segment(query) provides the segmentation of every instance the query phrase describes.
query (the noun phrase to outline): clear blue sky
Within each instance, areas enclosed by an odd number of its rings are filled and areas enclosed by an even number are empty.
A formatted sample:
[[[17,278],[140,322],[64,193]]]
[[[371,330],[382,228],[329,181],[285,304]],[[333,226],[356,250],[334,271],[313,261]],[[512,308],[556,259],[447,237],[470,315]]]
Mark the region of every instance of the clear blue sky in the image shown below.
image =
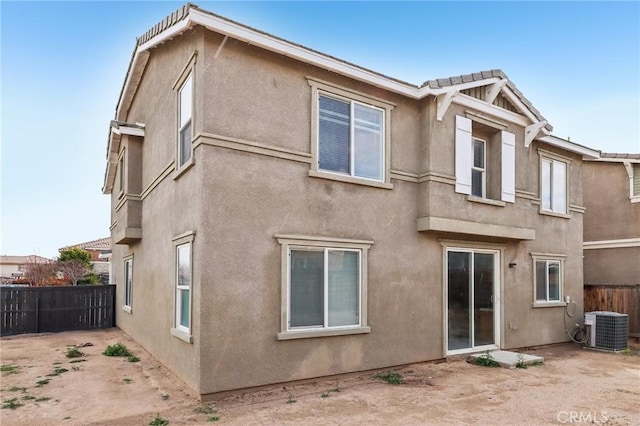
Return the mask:
[[[242,23],[398,79],[417,84],[430,79],[497,68],[501,68],[554,127],[554,134],[605,152],[640,152],[640,1],[627,2],[217,2],[195,1],[199,6]],[[0,254],[56,256],[59,247],[109,236],[109,197],[101,194],[108,131],[136,38],[184,3],[175,2],[1,2],[1,197],[2,205]]]

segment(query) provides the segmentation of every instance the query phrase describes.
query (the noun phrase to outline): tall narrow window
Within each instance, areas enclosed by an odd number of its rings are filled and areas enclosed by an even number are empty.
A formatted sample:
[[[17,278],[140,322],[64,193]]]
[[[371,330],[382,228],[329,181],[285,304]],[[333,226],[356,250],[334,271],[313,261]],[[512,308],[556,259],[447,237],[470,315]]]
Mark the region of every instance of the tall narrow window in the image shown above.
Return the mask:
[[[473,151],[472,182],[472,190],[471,194],[475,196],[485,198],[486,196],[486,144],[484,140],[473,138]]]
[[[132,308],[132,285],[133,263],[133,259],[129,258],[124,261],[124,297],[123,304],[125,308]]]
[[[184,82],[179,91],[179,107],[178,130],[178,167],[180,167],[186,163],[191,157],[192,122],[192,92],[193,88],[192,79],[192,75],[189,75]]]
[[[553,159],[543,158],[541,164],[541,206],[543,210],[559,213],[567,213],[567,163]]]
[[[536,302],[561,302],[561,289],[562,283],[561,262],[558,260],[535,260],[535,298]]]
[[[632,192],[631,190],[631,192],[633,197],[640,197],[640,164],[635,163],[637,164],[633,164]]]
[[[319,95],[318,152],[318,169],[373,180],[383,180],[384,160],[384,110],[354,101],[338,99],[323,95]]]
[[[125,151],[123,150],[120,156],[118,164],[119,182],[119,192],[122,193],[125,191],[125,179],[126,175],[125,170]]]
[[[176,318],[175,320],[176,328],[188,332],[190,329],[190,296],[192,276],[191,261],[191,243],[187,243],[176,246]]]

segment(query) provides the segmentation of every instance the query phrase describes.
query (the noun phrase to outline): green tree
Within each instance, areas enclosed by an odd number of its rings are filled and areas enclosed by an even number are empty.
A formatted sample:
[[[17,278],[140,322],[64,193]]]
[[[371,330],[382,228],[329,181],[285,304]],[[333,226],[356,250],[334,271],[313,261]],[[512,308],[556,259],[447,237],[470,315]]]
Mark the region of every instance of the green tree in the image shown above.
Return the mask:
[[[91,266],[91,254],[87,251],[80,248],[75,247],[71,247],[60,250],[60,255],[57,261],[63,262],[71,260],[77,260],[83,262],[89,269]]]
[[[85,250],[75,247],[60,250],[60,255],[57,262],[58,269],[71,281],[72,285],[77,285],[78,281],[85,277],[92,269],[91,257],[90,253]]]

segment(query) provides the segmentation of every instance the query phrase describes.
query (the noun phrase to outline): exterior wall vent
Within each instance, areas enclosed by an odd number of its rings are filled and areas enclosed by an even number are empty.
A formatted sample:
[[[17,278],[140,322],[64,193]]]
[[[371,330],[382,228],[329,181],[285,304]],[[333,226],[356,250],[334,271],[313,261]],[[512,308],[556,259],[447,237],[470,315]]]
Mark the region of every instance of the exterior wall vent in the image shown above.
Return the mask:
[[[623,350],[627,348],[628,324],[628,314],[623,314],[614,312],[598,311],[585,313],[585,325],[590,326],[589,337],[587,346],[592,348],[615,352]]]

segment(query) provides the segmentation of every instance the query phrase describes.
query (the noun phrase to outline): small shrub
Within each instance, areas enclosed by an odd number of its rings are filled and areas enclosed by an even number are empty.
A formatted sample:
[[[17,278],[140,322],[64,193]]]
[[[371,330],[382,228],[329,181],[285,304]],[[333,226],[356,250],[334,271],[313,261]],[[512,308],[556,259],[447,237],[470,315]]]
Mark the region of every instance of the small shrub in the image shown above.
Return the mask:
[[[133,380],[129,378],[124,378],[123,381],[124,382],[127,384],[129,384],[133,382]]]
[[[0,365],[0,372],[6,373],[9,374],[17,374],[19,369],[20,368],[16,365],[10,364]]]
[[[170,395],[166,394],[162,394],[162,396],[161,396],[163,400],[168,400],[170,397]]]
[[[517,359],[516,368],[519,369],[526,369],[527,367],[524,362],[524,357],[522,354],[518,354]]]
[[[36,382],[36,387],[42,387],[44,385],[48,384],[50,381],[50,379],[44,379]]]
[[[128,357],[133,355],[124,344],[120,343],[116,343],[115,345],[109,345],[102,354],[106,356],[117,357]]]
[[[216,412],[216,410],[209,405],[201,405],[197,407],[194,410],[195,413],[204,414],[212,414]]]
[[[296,403],[297,401],[298,400],[294,399],[292,394],[289,394],[288,398],[286,402],[288,404]]]
[[[12,410],[24,405],[17,400],[17,398],[13,398],[3,402],[2,409],[12,409]]]
[[[474,360],[474,363],[481,366],[492,367],[497,367],[500,365],[499,364],[487,350],[486,353],[478,357]]]
[[[131,356],[128,356],[128,362],[133,362],[131,363],[139,362],[140,360],[137,356],[133,355],[129,355]]]
[[[396,385],[405,383],[404,382],[402,376],[398,373],[391,371],[389,371],[385,373],[376,373],[373,377],[374,379],[378,379],[383,381],[389,384]]]
[[[207,418],[207,422],[214,422],[219,420],[219,417],[217,416],[210,416]]]
[[[35,402],[43,402],[47,401],[51,399],[50,397],[40,397],[35,400]]]
[[[169,424],[169,421],[161,417],[159,413],[158,413],[154,419],[148,424],[151,426],[165,426]]]
[[[322,396],[320,397],[324,398],[328,398],[330,396],[329,392],[326,392],[320,395]]]
[[[26,395],[21,398],[23,400],[33,400],[37,398],[35,396],[27,395]]]
[[[57,376],[63,373],[68,372],[68,370],[64,368],[56,368],[53,373],[46,375],[52,377]]]
[[[86,354],[81,351],[75,346],[74,346],[67,348],[66,358],[79,358],[85,355]]]
[[[75,360],[71,360],[70,363],[75,363],[86,362],[86,359],[73,359]]]
[[[14,386],[10,388],[9,387],[8,391],[13,392],[19,391],[26,392],[27,388],[25,387],[20,387]]]

